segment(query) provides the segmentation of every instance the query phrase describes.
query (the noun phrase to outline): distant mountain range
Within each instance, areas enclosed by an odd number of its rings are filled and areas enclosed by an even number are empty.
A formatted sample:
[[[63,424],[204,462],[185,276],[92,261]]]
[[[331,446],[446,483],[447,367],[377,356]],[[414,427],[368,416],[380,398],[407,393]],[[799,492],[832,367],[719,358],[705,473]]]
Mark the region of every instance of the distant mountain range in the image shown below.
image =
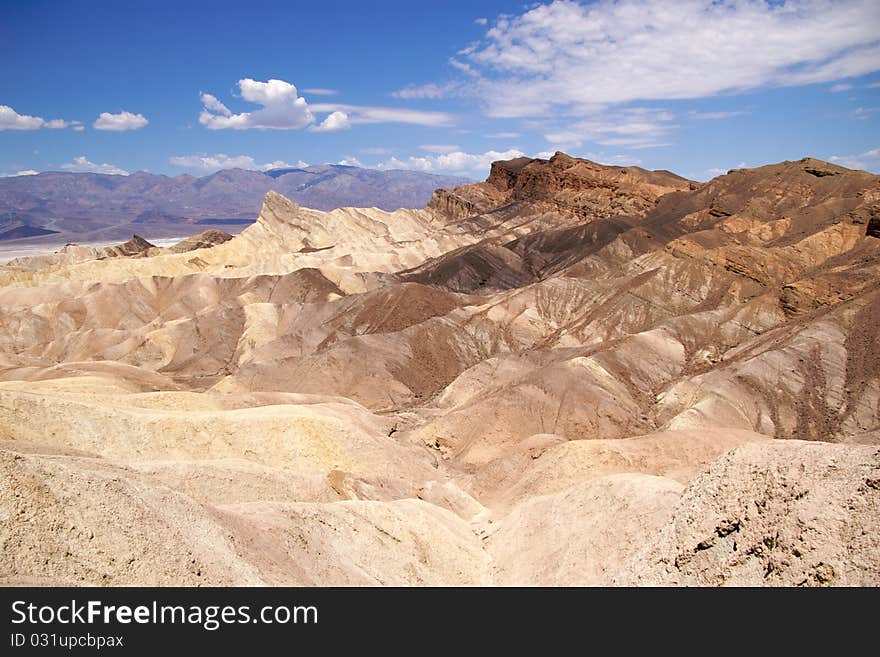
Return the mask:
[[[382,171],[341,165],[321,165],[304,168],[285,168],[264,172],[236,169],[224,170],[202,177],[185,174],[172,177],[141,172],[126,176],[88,173],[48,172],[36,175],[0,178],[0,241],[44,236],[48,239],[75,241],[114,239],[128,237],[135,232],[149,238],[167,237],[197,232],[205,227],[221,227],[232,232],[256,219],[263,198],[268,191],[274,190],[308,207],[325,210],[348,206],[388,209],[424,207],[436,188],[452,187],[469,181],[465,178],[399,170]]]

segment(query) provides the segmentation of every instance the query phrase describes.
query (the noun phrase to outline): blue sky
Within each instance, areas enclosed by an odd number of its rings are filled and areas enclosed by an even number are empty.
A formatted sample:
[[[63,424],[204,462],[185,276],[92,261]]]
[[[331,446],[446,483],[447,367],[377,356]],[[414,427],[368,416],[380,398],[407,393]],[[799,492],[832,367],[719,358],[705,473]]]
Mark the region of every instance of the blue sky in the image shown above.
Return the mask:
[[[233,166],[249,168],[338,162],[484,177],[492,160],[521,155],[544,156],[557,150],[607,163],[669,169],[691,178],[706,179],[731,168],[813,156],[880,173],[880,3],[875,0],[802,0],[766,3],[759,0],[637,0],[535,3],[497,1],[279,2],[52,2],[5,0],[0,24],[0,175],[50,170],[202,174]]]

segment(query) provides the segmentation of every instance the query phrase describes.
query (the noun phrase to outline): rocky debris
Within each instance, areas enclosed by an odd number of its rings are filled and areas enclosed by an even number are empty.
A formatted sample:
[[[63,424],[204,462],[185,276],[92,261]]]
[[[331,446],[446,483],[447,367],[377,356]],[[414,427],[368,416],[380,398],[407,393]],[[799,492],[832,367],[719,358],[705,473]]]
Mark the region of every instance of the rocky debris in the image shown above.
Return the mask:
[[[788,586],[874,586],[880,577],[880,490],[877,483],[880,472],[880,449],[874,446],[856,447],[782,441],[741,446],[722,458],[691,482],[673,509],[672,518],[633,561],[631,575],[622,577],[619,582],[681,585]]]

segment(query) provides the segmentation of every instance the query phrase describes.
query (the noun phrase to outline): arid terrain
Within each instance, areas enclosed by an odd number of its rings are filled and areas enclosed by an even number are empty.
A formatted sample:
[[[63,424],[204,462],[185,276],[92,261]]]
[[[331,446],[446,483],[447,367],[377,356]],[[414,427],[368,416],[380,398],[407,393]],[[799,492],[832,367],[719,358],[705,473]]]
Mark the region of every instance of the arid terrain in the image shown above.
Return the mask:
[[[172,237],[208,229],[223,229],[236,233],[254,222],[266,192],[275,190],[309,207],[325,210],[356,204],[390,210],[424,205],[436,187],[462,184],[469,179],[411,171],[391,170],[381,171],[342,165],[321,165],[260,171],[225,169],[200,177],[184,174],[171,177],[139,171],[130,175],[56,171],[30,175],[0,177],[0,263],[7,248],[24,248],[47,244],[125,239],[134,232],[149,239]]]
[[[0,583],[24,585],[879,585],[880,566],[880,176],[809,159],[733,171],[702,184],[666,172],[600,165],[558,153],[550,159],[496,161],[486,182],[437,190],[424,210],[308,209],[273,191],[266,195],[257,221],[232,238],[214,230],[179,246],[156,248],[134,240],[115,248],[70,247],[63,253],[19,259],[0,269]]]

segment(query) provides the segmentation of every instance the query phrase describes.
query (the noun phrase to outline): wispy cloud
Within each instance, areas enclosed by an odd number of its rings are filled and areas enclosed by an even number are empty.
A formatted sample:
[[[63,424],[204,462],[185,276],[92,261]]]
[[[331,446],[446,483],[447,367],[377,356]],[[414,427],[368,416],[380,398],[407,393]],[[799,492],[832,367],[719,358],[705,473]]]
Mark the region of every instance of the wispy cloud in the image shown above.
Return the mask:
[[[853,89],[853,85],[848,83],[841,83],[833,85],[828,90],[833,93],[838,93],[846,91]]]
[[[516,132],[498,132],[485,135],[486,138],[497,139],[514,139],[520,137],[520,133]]]
[[[587,118],[567,124],[558,129],[544,132],[545,139],[557,149],[568,150],[582,146],[586,142],[591,142],[605,146],[613,146],[633,148],[647,148],[668,145],[668,135],[676,127],[673,122],[674,116],[665,110],[646,108],[626,108],[611,114],[596,111],[589,114]]]
[[[360,149],[360,153],[375,155],[385,155],[393,153],[395,149],[390,148],[386,147],[369,147]]]
[[[294,164],[288,163],[282,160],[277,160],[259,165],[253,157],[246,155],[230,156],[223,153],[218,153],[213,155],[204,154],[183,156],[175,156],[168,159],[171,164],[178,167],[205,172],[236,168],[260,171],[265,171],[282,168],[303,168],[310,165],[301,160]]]
[[[880,70],[880,39],[876,28],[880,21],[880,4],[873,0],[787,0],[781,3],[764,0],[683,0],[673,3],[663,0],[602,0],[587,4],[560,0],[538,5],[517,16],[500,16],[481,40],[457,54],[479,72],[479,79],[460,80],[482,99],[488,115],[499,117],[542,116],[549,112],[581,114],[585,108],[648,100],[699,98],[763,87],[831,82]],[[455,83],[433,83],[398,91],[399,97],[432,97],[455,89]]]
[[[463,86],[458,82],[449,82],[444,84],[430,83],[419,85],[410,85],[406,87],[392,92],[390,96],[401,99],[437,99],[447,97],[455,94]]]
[[[460,151],[460,146],[452,144],[424,144],[419,146],[421,150],[432,153],[449,153],[457,151]]]
[[[304,93],[317,96],[330,96],[337,95],[338,91],[334,89],[324,88],[306,88],[301,91]]]
[[[73,172],[84,172],[119,175],[128,175],[128,171],[111,164],[105,163],[101,164],[97,164],[88,160],[85,156],[79,156],[74,158],[73,162],[62,164],[60,169]]]
[[[875,148],[859,154],[838,156],[839,155],[833,155],[829,157],[829,161],[839,165],[854,169],[867,170],[873,172],[880,172],[880,148]]]
[[[751,112],[743,111],[724,111],[706,112],[692,111],[688,113],[688,118],[699,120],[721,120],[738,116],[748,115]]]
[[[351,124],[390,123],[403,123],[427,126],[448,126],[453,124],[454,118],[451,114],[435,111],[427,111],[399,108],[326,103],[312,105],[312,109],[317,112],[345,112],[348,116]]]
[[[123,131],[136,130],[145,127],[150,122],[141,114],[135,114],[127,111],[123,111],[117,114],[113,114],[108,112],[102,112],[92,125],[96,130],[111,131]]]
[[[880,108],[872,107],[858,107],[849,114],[850,118],[858,120],[863,120],[867,119],[874,114],[880,112]]]

